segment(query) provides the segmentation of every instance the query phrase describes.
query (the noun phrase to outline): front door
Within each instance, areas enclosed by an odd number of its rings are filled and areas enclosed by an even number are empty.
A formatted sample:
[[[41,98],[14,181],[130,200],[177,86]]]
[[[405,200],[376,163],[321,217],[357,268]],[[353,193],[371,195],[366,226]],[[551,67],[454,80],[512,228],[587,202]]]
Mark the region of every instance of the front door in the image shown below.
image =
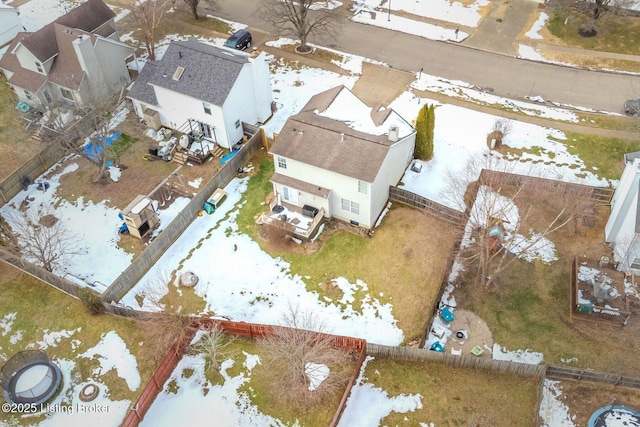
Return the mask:
[[[297,192],[295,189],[291,189],[287,187],[283,186],[283,194],[284,200],[285,200],[292,204],[297,206],[298,201],[297,200]]]

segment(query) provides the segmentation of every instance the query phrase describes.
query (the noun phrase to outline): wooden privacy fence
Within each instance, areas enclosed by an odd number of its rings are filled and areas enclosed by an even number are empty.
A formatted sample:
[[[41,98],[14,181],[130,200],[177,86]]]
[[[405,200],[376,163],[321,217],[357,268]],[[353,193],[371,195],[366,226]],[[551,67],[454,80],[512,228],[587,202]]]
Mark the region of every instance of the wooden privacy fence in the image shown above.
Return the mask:
[[[524,376],[529,376],[544,377],[546,368],[546,365],[537,365],[495,360],[483,357],[467,356],[462,355],[458,356],[448,354],[419,348],[398,347],[379,345],[367,343],[367,355],[375,357],[385,358],[398,360],[417,361],[424,361],[442,363],[456,367],[490,370]]]
[[[566,367],[551,365],[547,365],[546,377],[563,380],[587,381],[590,382],[601,383],[630,388],[640,389],[640,379],[628,377],[607,373],[570,367]]]
[[[206,318],[194,318],[182,340],[174,344],[163,359],[151,379],[147,384],[134,404],[125,417],[121,425],[123,427],[137,427],[142,420],[158,394],[163,390],[164,384],[169,378],[182,357],[185,350],[192,340],[197,330],[211,328],[215,324],[219,325],[225,333],[247,337],[252,339],[272,336],[277,328],[290,329],[286,327],[228,321]],[[345,407],[352,388],[358,376],[367,353],[367,344],[364,339],[320,333],[315,334],[330,338],[335,347],[351,351],[357,351],[359,355],[353,372],[330,425],[332,427],[336,426]]]
[[[443,205],[427,198],[404,189],[391,186],[389,188],[389,200],[399,202],[419,209],[430,213],[445,221],[458,225],[465,225],[467,218],[464,213]]]
[[[139,396],[134,405],[129,411],[121,424],[121,427],[137,427],[151,405],[161,390],[180,360],[187,346],[193,338],[196,332],[196,328],[190,328],[180,341],[176,342],[162,360],[158,368]]]
[[[107,302],[118,301],[144,276],[149,269],[189,226],[202,208],[203,204],[217,188],[226,186],[237,174],[237,169],[243,165],[253,153],[262,147],[265,137],[263,129],[259,129],[258,133],[252,136],[238,153],[228,161],[222,167],[202,189],[173,220],[115,280],[103,294],[103,300]]]
[[[541,191],[547,193],[568,196],[597,201],[604,203],[609,203],[614,193],[613,188],[596,187],[543,178],[489,170],[483,169],[478,180],[481,185],[503,185],[516,187],[528,191]]]

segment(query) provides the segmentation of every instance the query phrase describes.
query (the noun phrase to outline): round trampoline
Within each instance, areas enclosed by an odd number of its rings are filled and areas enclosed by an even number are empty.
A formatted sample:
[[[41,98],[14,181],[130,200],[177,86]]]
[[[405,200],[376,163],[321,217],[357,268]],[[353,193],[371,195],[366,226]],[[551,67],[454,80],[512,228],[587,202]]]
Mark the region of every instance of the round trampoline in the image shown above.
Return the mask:
[[[61,372],[58,366],[50,361],[45,353],[39,350],[25,350],[18,353],[8,360],[0,370],[0,384],[5,392],[5,399],[10,403],[42,404],[49,400],[59,388],[62,378]]]
[[[617,426],[640,427],[640,413],[626,407],[617,405],[615,406],[608,406],[599,409],[593,413],[588,422],[588,427],[608,427]]]

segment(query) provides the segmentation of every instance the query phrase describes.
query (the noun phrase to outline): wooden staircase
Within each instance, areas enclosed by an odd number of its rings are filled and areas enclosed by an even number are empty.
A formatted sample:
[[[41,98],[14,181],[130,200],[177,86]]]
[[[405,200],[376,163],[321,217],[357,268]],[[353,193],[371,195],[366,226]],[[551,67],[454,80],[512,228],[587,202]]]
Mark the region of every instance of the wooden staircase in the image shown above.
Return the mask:
[[[172,157],[172,161],[173,161],[182,165],[185,165],[188,161],[189,157],[187,153],[185,152],[175,152]]]
[[[212,155],[215,157],[219,158],[223,156],[224,153],[221,147],[216,145],[215,149],[212,151]]]

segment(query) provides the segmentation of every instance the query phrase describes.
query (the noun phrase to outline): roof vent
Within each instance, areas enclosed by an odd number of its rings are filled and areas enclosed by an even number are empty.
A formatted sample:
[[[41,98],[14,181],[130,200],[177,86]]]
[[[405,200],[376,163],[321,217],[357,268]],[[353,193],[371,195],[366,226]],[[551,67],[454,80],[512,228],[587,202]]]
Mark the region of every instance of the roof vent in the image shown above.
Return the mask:
[[[388,140],[394,142],[398,141],[398,127],[397,125],[393,125],[389,127]]]
[[[344,142],[345,137],[344,133],[341,133],[340,136],[340,141],[343,142]]]
[[[300,130],[299,133],[300,137],[301,136],[304,134],[303,130]]]
[[[185,69],[184,67],[178,67],[174,73],[172,77],[173,80],[178,81],[179,81]]]

